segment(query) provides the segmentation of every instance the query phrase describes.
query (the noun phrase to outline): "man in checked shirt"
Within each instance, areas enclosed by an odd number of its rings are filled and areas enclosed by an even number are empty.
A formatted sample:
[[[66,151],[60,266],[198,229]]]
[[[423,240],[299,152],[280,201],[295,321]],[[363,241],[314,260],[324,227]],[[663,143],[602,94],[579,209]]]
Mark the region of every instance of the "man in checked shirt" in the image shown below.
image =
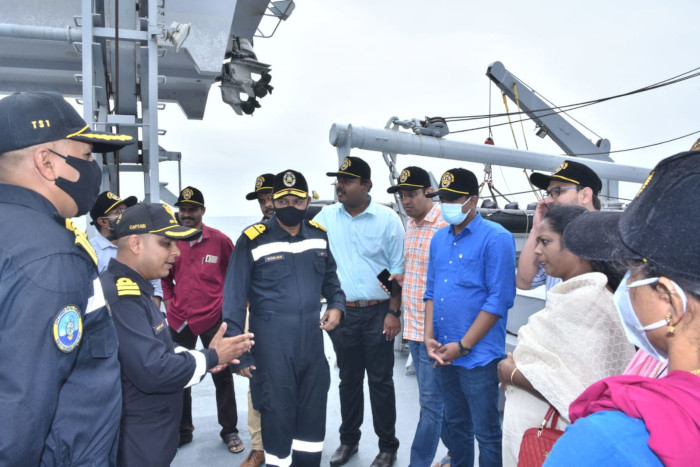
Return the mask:
[[[441,217],[440,204],[434,202],[425,195],[433,192],[429,175],[424,169],[417,167],[406,167],[401,173],[397,185],[388,188],[387,192],[392,194],[397,192],[405,212],[409,216],[404,239],[405,269],[404,275],[394,274],[390,278],[402,282],[402,304],[404,320],[403,338],[408,342],[418,382],[420,411],[420,416],[410,453],[410,465],[431,465],[436,452],[443,425],[443,399],[435,380],[433,362],[429,359],[423,342],[424,332],[424,307],[423,296],[425,288],[430,242],[435,232],[448,224]],[[443,436],[443,444],[447,445],[447,437]]]

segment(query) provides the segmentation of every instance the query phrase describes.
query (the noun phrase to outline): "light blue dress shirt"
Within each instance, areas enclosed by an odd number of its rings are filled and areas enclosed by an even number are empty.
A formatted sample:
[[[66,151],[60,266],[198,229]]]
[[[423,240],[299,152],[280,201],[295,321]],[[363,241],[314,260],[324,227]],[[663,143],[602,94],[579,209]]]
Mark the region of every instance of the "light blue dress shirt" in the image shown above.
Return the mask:
[[[404,272],[404,256],[403,252],[404,228],[399,215],[386,206],[376,203],[370,198],[370,202],[365,211],[353,218],[347,211],[342,203],[336,203],[325,207],[313,219],[326,228],[331,250],[337,264],[337,273],[348,301],[365,300],[380,300],[389,298],[380,285],[377,275],[385,268],[392,274]]]
[[[106,270],[110,259],[117,257],[117,246],[112,243],[98,232],[96,232],[94,237],[92,237],[89,241],[96,253],[98,262],[98,273],[101,273]],[[151,285],[154,287],[154,295],[162,299],[163,295],[162,285],[160,279],[150,280]]]
[[[468,368],[484,366],[495,359],[504,357],[507,313],[514,303],[515,291],[515,244],[512,234],[500,225],[484,219],[479,214],[455,237],[453,225],[444,227],[435,234],[431,242],[426,287],[424,300],[433,300],[433,324],[434,338],[443,345],[460,340],[471,326],[481,310],[501,317],[482,339],[472,349],[471,354],[457,359],[452,363]]]

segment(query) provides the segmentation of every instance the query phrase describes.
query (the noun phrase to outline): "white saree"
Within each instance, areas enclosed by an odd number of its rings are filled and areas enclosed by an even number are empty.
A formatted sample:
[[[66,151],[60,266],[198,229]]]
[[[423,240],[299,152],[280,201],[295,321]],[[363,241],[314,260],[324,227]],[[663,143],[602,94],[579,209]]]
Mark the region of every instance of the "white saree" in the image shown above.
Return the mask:
[[[568,414],[569,405],[592,383],[609,376],[622,374],[635,354],[635,348],[628,342],[615,306],[612,293],[606,289],[607,279],[603,273],[593,272],[575,277],[557,285],[549,290],[545,308],[530,317],[527,324],[521,327],[518,333],[518,343],[514,353],[514,360],[519,370],[546,399],[548,404],[521,389],[510,387],[506,392],[506,402],[503,425],[503,465],[516,465],[522,435],[527,429],[540,425],[550,402],[561,415],[558,427],[562,429],[569,423]]]

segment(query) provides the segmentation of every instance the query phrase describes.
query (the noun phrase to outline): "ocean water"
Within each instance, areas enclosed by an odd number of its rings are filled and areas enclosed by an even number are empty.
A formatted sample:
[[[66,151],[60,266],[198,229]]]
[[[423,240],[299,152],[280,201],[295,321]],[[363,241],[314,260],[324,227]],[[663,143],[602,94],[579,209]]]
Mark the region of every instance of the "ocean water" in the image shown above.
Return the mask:
[[[245,228],[253,224],[261,221],[262,216],[207,216],[206,213],[202,220],[207,226],[215,228],[223,232],[235,243]]]

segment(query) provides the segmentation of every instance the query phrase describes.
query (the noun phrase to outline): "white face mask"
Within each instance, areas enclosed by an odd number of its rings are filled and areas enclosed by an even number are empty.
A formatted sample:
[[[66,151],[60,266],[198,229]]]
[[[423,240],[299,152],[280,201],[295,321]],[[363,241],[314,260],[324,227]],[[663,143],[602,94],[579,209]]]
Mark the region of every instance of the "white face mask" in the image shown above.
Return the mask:
[[[630,270],[628,270],[617,289],[614,295],[614,300],[623,324],[623,326],[629,342],[641,349],[658,360],[663,361],[668,357],[663,352],[652,345],[647,336],[646,331],[654,330],[668,324],[666,320],[661,320],[646,326],[642,326],[633,307],[629,293],[629,289],[655,283],[660,278],[648,278],[627,284],[630,274]],[[683,303],[684,309],[684,313],[687,308],[687,298],[684,292],[675,282],[671,281]]]
[[[444,221],[452,225],[458,225],[462,223],[466,218],[472,209],[470,208],[466,213],[462,213],[462,207],[470,201],[471,195],[465,202],[461,204],[447,203],[441,203],[441,214]]]

